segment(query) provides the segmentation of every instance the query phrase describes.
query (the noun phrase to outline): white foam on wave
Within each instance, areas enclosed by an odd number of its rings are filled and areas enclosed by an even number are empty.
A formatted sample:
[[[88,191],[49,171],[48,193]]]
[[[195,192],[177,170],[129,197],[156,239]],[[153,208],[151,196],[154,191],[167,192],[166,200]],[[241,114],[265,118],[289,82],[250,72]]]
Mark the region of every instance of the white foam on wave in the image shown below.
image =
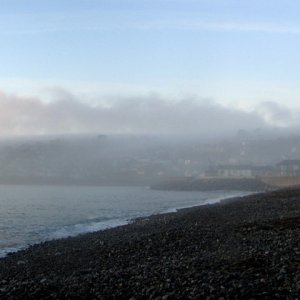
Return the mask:
[[[129,222],[128,220],[120,219],[112,219],[110,220],[102,221],[98,222],[86,223],[72,225],[66,226],[55,231],[55,232],[51,233],[49,239],[56,239],[74,236],[85,233],[98,231],[116,227],[128,224]]]
[[[182,209],[189,208],[206,205],[219,203],[224,200],[237,197],[241,197],[246,196],[251,194],[255,194],[252,192],[240,192],[242,193],[238,193],[230,195],[225,195],[217,197],[212,198],[202,199],[202,201],[198,203],[189,205],[185,205],[177,207],[170,208],[163,211],[161,212],[164,213],[175,213]]]
[[[85,223],[65,226],[49,234],[43,239],[36,243],[46,241],[50,241],[54,239],[58,239],[75,236],[86,233],[90,232],[94,232],[107,229],[116,227],[128,224],[130,221],[123,219],[113,219],[99,222]],[[0,248],[0,258],[7,256],[7,254],[19,251],[25,249],[30,246],[28,243],[28,245]]]
[[[221,199],[217,199],[211,200],[212,199],[201,201],[203,202],[189,205],[179,206],[174,208],[170,208],[163,211],[161,212],[164,213],[175,213],[182,209],[195,207],[199,206],[203,206],[204,205],[217,203],[224,199],[223,196]]]
[[[7,256],[7,254],[19,251],[27,247],[23,246],[16,246],[14,247],[8,247],[0,249],[0,258]]]

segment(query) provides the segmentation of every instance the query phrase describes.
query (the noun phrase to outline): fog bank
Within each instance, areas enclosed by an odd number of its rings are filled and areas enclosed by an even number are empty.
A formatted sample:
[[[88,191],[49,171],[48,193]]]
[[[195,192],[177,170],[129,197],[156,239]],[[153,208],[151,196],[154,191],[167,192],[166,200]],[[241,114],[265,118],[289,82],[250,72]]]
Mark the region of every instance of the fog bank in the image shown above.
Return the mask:
[[[43,97],[24,97],[0,92],[0,134],[12,135],[59,134],[69,133],[142,134],[203,134],[209,136],[233,133],[240,129],[250,130],[257,128],[286,127],[299,125],[299,113],[272,102],[265,102],[251,111],[243,111],[233,107],[225,107],[212,100],[195,97],[186,97],[179,100],[168,99],[155,94],[146,96],[129,97],[125,96],[111,96],[99,99],[92,104],[82,97],[77,97],[66,90],[52,88],[49,101],[42,101]]]

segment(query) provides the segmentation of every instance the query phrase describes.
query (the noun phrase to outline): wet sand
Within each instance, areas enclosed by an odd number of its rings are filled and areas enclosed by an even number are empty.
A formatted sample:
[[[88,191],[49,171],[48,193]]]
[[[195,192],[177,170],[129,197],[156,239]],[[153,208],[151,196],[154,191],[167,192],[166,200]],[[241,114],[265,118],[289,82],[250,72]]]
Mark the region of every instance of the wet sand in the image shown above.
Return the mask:
[[[300,188],[294,188],[231,199],[216,204],[183,209],[178,212],[138,219],[128,225],[70,238],[42,243],[12,254],[0,260],[0,299],[220,299],[300,299]]]

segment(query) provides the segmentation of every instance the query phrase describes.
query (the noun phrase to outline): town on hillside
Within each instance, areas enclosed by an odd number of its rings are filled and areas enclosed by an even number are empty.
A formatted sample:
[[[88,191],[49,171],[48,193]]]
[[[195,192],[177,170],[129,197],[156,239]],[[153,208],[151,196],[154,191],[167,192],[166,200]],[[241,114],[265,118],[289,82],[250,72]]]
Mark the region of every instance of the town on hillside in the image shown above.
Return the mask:
[[[98,135],[78,138],[68,137],[56,137],[45,139],[27,139],[16,141],[0,141],[0,183],[20,183],[65,184],[126,185],[147,185],[173,178],[261,178],[276,181],[285,179],[290,184],[298,184],[298,178],[300,174],[300,136],[280,137],[260,136],[256,134],[252,136],[246,135],[221,140],[207,141],[195,138],[185,139],[151,137],[113,136]]]

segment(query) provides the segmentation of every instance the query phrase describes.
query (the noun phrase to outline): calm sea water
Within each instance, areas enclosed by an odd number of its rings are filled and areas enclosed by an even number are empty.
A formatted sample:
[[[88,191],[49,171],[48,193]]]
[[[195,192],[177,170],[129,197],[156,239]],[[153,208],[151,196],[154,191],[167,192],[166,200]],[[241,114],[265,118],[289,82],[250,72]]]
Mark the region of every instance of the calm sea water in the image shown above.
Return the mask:
[[[7,253],[35,243],[51,239],[66,237],[125,224],[132,218],[173,211],[180,208],[216,202],[224,198],[246,194],[241,192],[190,192],[156,191],[143,187],[105,187],[51,186],[0,186],[0,257]]]

